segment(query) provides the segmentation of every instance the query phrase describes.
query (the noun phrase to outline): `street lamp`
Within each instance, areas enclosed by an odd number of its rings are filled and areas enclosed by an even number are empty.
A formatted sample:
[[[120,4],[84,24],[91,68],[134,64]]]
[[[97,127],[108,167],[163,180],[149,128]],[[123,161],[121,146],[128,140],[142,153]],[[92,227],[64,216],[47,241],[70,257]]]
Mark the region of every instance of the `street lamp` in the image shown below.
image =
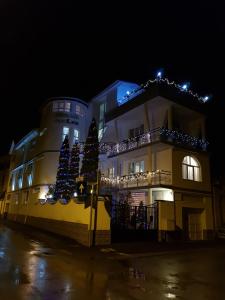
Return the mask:
[[[99,185],[100,172],[101,171],[97,170],[97,182],[92,182],[91,185],[91,192],[90,190],[91,196],[90,214],[90,228],[89,243],[89,247],[94,246],[96,241],[95,242],[96,238],[97,222],[98,204]],[[93,235],[92,232],[92,213],[93,205],[95,209],[94,218],[94,222]],[[94,188],[96,185],[96,191]]]

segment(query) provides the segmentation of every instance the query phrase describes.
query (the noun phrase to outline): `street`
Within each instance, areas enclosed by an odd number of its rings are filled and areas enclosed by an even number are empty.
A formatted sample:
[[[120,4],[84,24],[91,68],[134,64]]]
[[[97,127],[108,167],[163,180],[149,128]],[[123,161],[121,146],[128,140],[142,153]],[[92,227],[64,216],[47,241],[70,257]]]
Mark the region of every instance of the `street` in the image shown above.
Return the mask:
[[[1,224],[0,229],[0,300],[17,299],[52,299],[99,299],[116,300],[129,299],[133,300],[138,299],[189,299],[194,300],[225,299],[225,245],[215,243],[215,247],[183,250],[160,253],[146,253],[146,255],[135,255],[118,252],[113,249],[113,245],[109,247],[99,247],[92,249],[85,248],[70,240],[65,240],[53,235],[30,228],[14,227]]]

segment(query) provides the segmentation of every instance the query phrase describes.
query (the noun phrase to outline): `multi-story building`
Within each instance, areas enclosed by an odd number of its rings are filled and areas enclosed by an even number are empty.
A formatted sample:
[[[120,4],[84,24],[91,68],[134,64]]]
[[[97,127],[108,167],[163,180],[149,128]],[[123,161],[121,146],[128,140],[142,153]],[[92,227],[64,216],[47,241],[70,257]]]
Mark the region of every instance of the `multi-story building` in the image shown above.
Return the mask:
[[[6,194],[8,182],[9,170],[10,156],[8,155],[4,155],[0,157],[0,218],[2,217],[6,218],[6,213],[8,209],[8,207],[5,207],[6,203],[5,201],[6,199]]]
[[[40,128],[33,130],[20,140],[11,151],[11,160],[9,174],[9,179],[5,207],[5,211],[8,215],[8,219],[14,221],[34,226],[77,239],[81,243],[85,245],[91,245],[92,230],[93,226],[89,227],[90,208],[85,209],[84,205],[71,201],[66,206],[59,203],[46,203],[46,196],[50,185],[55,183],[57,170],[59,163],[59,154],[62,143],[66,135],[69,137],[70,148],[76,142],[84,142],[86,138],[87,132],[90,122],[90,117],[87,103],[79,99],[75,98],[59,97],[61,98],[50,98],[43,106],[41,112],[41,117]],[[101,224],[96,227],[101,229],[96,239],[96,243],[105,243],[110,237],[107,230],[104,230],[107,225]],[[100,214],[103,209],[100,202],[99,210]]]
[[[20,140],[14,147],[11,154],[10,175],[8,190],[8,194],[18,198],[22,197],[25,203],[30,196],[30,190],[35,187],[38,195],[46,192],[48,185],[55,182],[57,167],[58,167],[59,151],[65,136],[68,134],[71,148],[75,141],[83,142],[86,137],[86,132],[88,128],[89,118],[86,103],[80,99],[74,98],[51,98],[43,105],[41,117],[40,128],[33,130]]]
[[[213,217],[209,157],[207,153],[207,143],[205,133],[205,127],[204,104],[200,102],[189,94],[182,91],[165,83],[156,82],[152,83],[150,88],[143,88],[124,82],[117,81],[98,95],[92,100],[96,117],[99,121],[99,134],[102,143],[107,143],[107,155],[100,160],[100,167],[102,174],[102,192],[111,194],[115,204],[116,210],[113,217],[120,232],[122,228],[129,229],[135,229],[141,226],[147,229],[154,229],[158,231],[160,239],[167,239],[171,237],[185,238],[195,240],[213,238]],[[120,211],[123,206],[117,204],[129,202],[130,210],[128,216]],[[138,209],[140,209],[140,202],[144,213],[144,222],[138,221]],[[121,88],[124,92],[124,98],[120,93]]]
[[[84,244],[88,244],[90,240],[90,233],[93,229],[92,222],[87,209],[83,211],[78,204],[75,209],[70,204],[64,205],[57,203],[53,206],[44,207],[41,200],[45,198],[49,185],[55,183],[58,164],[59,150],[65,135],[69,135],[71,146],[77,140],[81,143],[85,141],[89,125],[93,115],[98,122],[101,151],[99,162],[99,168],[101,172],[101,180],[100,191],[102,195],[111,195],[114,209],[112,213],[112,229],[116,227],[121,233],[123,228],[126,235],[129,231],[150,232],[150,237],[155,231],[159,240],[174,238],[183,238],[195,240],[212,238],[214,229],[209,160],[205,131],[204,105],[191,95],[160,81],[155,81],[148,87],[118,80],[95,97],[88,104],[77,98],[51,98],[43,106],[40,128],[32,131],[14,146],[11,157],[10,176],[6,201],[9,206],[9,219],[42,227],[49,226],[52,230],[75,238]],[[99,205],[97,227],[99,234],[99,239],[105,243],[110,243],[110,230],[109,219],[103,207]],[[74,233],[71,235],[71,226],[72,222]]]

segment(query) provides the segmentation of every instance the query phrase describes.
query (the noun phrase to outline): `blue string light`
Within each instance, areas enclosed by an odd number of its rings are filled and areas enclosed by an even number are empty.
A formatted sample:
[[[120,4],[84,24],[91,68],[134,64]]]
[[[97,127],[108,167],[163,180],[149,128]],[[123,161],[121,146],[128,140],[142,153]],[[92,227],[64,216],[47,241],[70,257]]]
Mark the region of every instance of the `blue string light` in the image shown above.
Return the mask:
[[[156,78],[152,80],[151,79],[146,82],[145,84],[141,84],[139,88],[132,91],[131,91],[124,96],[126,99],[131,97],[132,95],[137,94],[138,94],[144,91],[144,89],[148,88],[153,84],[158,83],[158,84],[162,83],[168,85],[168,86],[172,86],[176,88],[180,91],[190,95],[197,100],[202,103],[206,103],[211,97],[207,95],[203,97],[198,95],[199,94],[195,93],[189,89],[190,83],[188,82],[186,82],[182,84],[178,84],[173,81],[169,81],[169,79],[163,77],[163,70],[161,69],[156,72]]]

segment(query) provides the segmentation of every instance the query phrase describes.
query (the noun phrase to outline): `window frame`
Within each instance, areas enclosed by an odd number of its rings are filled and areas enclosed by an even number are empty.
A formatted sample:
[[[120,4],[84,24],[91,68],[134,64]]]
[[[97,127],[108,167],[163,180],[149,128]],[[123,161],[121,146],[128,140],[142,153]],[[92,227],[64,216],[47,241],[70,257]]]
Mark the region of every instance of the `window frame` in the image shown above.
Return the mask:
[[[141,161],[135,161],[129,162],[128,169],[128,173],[131,174],[143,173],[145,168],[144,165],[145,167],[145,161],[143,160],[139,160]]]
[[[201,174],[201,166],[199,162],[195,157],[188,155],[184,157],[182,161],[182,179],[191,181],[200,182],[202,181]],[[192,164],[194,163],[190,160],[193,160],[195,164]]]
[[[74,129],[73,130],[73,144],[76,144],[74,143],[79,142],[80,134],[79,130],[76,128]],[[77,137],[75,133],[75,132],[77,132]]]
[[[67,126],[63,126],[62,135],[62,143],[65,139],[66,135],[69,137],[70,129],[71,128]],[[69,129],[68,130],[68,132],[66,133],[64,131],[65,128]]]
[[[71,102],[69,101],[56,101],[58,102],[53,102],[53,104],[52,108],[53,112],[64,112],[68,113],[71,112]]]

